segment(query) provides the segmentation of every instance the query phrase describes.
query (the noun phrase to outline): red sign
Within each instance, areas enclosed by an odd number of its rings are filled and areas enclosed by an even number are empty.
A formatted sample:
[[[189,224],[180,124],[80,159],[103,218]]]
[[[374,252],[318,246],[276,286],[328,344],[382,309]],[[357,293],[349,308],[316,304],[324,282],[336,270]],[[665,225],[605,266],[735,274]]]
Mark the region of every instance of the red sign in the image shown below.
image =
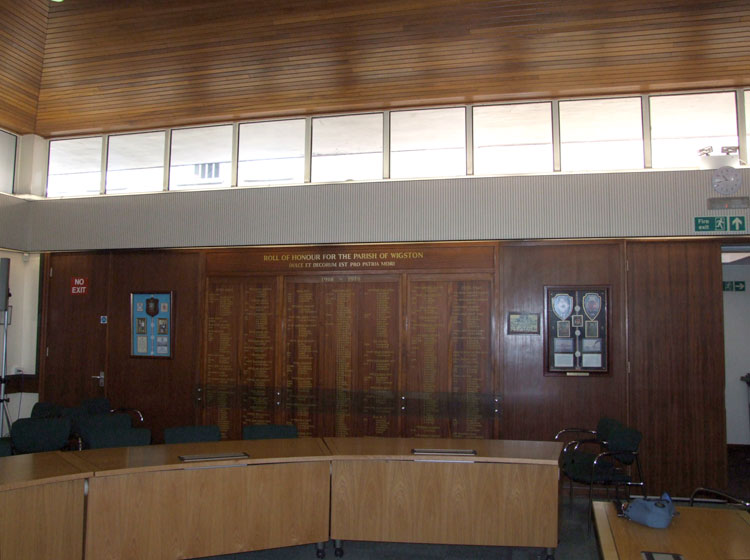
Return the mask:
[[[88,294],[89,280],[88,278],[80,277],[71,277],[71,295],[84,295]]]

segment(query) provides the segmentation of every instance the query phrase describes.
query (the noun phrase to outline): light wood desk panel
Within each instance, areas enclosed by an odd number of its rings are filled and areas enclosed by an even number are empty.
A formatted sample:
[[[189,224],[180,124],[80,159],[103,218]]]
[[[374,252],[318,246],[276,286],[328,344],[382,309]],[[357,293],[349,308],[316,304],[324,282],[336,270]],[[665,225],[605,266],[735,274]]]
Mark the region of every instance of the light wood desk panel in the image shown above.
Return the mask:
[[[594,517],[602,554],[604,560],[641,560],[641,551],[672,553],[681,554],[685,560],[746,560],[750,558],[750,515],[746,512],[735,509],[727,509],[708,507],[677,507],[678,514],[667,529],[656,529],[647,527],[617,516],[614,506],[611,502],[594,502]]]
[[[0,559],[40,559],[81,560],[83,548],[84,480],[92,473],[79,470],[65,460],[60,452],[50,452],[0,458]]]
[[[120,559],[126,556],[143,560],[199,557],[326,541],[328,537],[329,489],[329,464],[324,462],[265,465],[240,465],[233,467],[204,468],[146,472],[96,477],[90,481],[87,523],[86,559]]]
[[[526,546],[556,548],[558,534],[558,458],[561,445],[555,442],[506,442],[495,440],[453,440],[362,438],[326,438],[326,443],[332,451],[331,537],[335,539],[500,546]],[[477,456],[414,456],[411,448],[438,448],[477,449]]]
[[[86,534],[86,558],[100,560],[129,557],[147,560],[199,557],[327,541],[328,537],[330,478],[329,454],[321,440],[313,439],[242,441],[154,446],[140,448],[97,450],[81,453],[80,458],[98,467],[89,488]],[[177,456],[184,453],[247,452],[250,458],[184,464]]]

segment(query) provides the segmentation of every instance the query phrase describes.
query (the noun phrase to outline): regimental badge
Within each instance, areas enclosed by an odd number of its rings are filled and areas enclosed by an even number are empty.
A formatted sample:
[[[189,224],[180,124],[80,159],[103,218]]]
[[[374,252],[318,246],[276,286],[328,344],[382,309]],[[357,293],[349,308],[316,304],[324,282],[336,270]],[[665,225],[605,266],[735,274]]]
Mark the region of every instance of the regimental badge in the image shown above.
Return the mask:
[[[563,292],[552,297],[552,308],[554,313],[561,321],[565,321],[570,315],[573,309],[573,297]]]
[[[602,299],[600,295],[595,293],[586,293],[583,297],[583,307],[586,314],[590,320],[594,320],[599,314],[601,310],[602,303]]]
[[[153,317],[159,314],[159,302],[158,298],[153,297],[146,300],[146,312],[149,316]]]

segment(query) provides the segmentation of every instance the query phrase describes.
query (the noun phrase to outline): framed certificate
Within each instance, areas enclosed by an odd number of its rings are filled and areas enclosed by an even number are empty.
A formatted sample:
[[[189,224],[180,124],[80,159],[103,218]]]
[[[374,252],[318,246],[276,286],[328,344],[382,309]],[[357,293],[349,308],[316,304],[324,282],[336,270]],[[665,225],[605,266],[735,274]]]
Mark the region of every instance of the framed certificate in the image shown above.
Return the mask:
[[[173,334],[172,311],[173,300],[171,292],[151,293],[131,293],[131,356],[157,358],[171,358]]]

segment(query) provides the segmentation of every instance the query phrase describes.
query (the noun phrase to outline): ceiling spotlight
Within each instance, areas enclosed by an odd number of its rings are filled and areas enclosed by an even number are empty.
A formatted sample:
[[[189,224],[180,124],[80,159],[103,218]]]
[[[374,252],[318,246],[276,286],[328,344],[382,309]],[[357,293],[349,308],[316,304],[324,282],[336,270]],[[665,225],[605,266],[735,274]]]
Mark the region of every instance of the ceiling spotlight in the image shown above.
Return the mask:
[[[698,150],[699,157],[700,156],[706,156],[713,152],[713,148],[712,146],[708,146]]]

